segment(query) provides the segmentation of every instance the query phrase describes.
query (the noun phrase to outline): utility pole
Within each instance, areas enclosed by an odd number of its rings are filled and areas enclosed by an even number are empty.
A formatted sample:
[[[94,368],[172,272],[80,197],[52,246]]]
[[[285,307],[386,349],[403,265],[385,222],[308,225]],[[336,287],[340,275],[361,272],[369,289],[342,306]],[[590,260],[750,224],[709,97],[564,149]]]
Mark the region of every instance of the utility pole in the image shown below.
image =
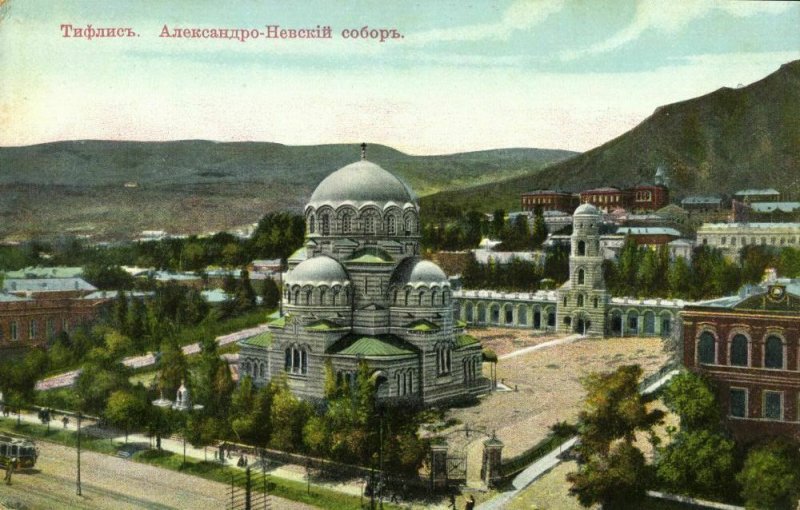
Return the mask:
[[[76,490],[76,494],[80,496],[82,495],[81,486],[81,466],[80,462],[81,458],[81,426],[82,414],[78,411],[77,418],[77,469]]]

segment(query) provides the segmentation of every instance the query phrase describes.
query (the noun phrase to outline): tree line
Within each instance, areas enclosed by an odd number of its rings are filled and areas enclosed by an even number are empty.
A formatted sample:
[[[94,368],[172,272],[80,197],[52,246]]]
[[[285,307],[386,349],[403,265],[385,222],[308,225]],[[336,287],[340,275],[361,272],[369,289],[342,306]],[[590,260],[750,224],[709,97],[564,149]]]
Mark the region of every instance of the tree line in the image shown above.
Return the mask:
[[[621,366],[613,372],[589,375],[583,382],[587,395],[579,416],[578,471],[569,474],[570,491],[585,508],[600,503],[604,509],[631,509],[645,507],[646,490],[662,490],[683,495],[737,504],[745,503],[747,508],[794,509],[800,494],[800,445],[790,440],[767,437],[753,444],[738,444],[724,426],[714,389],[708,380],[689,372],[684,372],[674,377],[664,389],[663,400],[666,407],[680,418],[680,427],[666,427],[668,441],[665,446],[654,428],[663,423],[665,413],[651,405],[654,397],[640,395],[638,388],[642,371],[638,365]],[[653,462],[647,463],[640,446],[643,437],[647,437],[655,452]]]
[[[510,251],[532,251],[540,248],[548,234],[541,209],[535,211],[532,225],[525,214],[519,214],[509,221],[504,210],[497,209],[489,219],[484,213],[473,210],[459,213],[451,219],[425,222],[422,228],[422,244],[425,249],[433,251],[450,250],[448,251],[473,249],[477,247],[482,238],[486,237],[503,242],[497,250]]]

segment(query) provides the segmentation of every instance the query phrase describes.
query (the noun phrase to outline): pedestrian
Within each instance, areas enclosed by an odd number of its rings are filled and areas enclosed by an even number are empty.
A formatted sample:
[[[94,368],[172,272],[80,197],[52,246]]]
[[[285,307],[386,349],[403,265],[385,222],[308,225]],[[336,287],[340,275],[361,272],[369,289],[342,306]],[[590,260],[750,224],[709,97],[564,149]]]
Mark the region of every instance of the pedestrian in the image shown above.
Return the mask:
[[[248,459],[246,455],[245,455],[243,459],[243,463],[244,467],[247,467],[248,465]]]
[[[474,510],[475,504],[475,500],[473,495],[470,495],[468,500],[466,502],[465,506],[465,510]]]
[[[13,457],[8,463],[4,480],[7,485],[10,485],[13,472],[15,469],[18,461],[16,457]]]
[[[62,419],[62,421],[64,429],[66,429],[69,423],[69,418],[66,416],[65,415]]]

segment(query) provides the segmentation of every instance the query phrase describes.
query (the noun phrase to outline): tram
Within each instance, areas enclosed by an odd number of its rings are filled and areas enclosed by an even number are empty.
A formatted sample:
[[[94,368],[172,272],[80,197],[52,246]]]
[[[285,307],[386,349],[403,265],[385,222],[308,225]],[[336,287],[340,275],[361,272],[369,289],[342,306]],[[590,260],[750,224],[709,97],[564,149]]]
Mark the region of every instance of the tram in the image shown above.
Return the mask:
[[[5,435],[0,435],[0,466],[7,467],[10,461],[15,458],[18,459],[17,469],[34,467],[38,457],[39,452],[34,443],[26,438],[12,437]]]

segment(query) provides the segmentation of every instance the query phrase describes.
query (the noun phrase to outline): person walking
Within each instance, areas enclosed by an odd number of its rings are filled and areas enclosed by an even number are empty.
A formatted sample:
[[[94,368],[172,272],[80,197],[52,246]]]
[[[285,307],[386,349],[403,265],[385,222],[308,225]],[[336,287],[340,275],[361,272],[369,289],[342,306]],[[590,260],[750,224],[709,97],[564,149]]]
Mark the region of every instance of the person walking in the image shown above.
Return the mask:
[[[7,485],[11,484],[12,475],[16,467],[18,461],[16,457],[13,457],[9,462],[7,466],[4,480]]]
[[[476,503],[473,495],[470,495],[468,500],[466,502],[465,506],[465,510],[474,510],[475,504]]]

